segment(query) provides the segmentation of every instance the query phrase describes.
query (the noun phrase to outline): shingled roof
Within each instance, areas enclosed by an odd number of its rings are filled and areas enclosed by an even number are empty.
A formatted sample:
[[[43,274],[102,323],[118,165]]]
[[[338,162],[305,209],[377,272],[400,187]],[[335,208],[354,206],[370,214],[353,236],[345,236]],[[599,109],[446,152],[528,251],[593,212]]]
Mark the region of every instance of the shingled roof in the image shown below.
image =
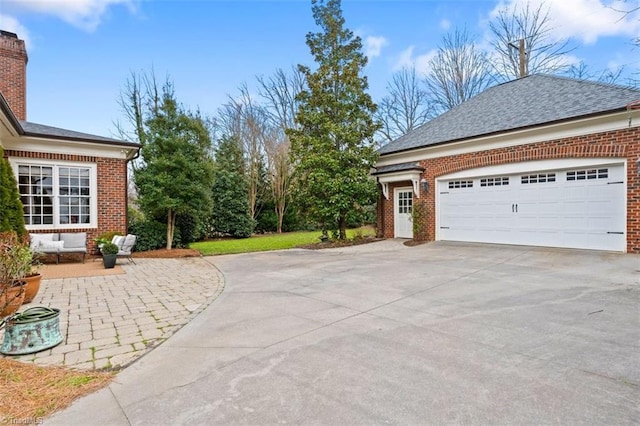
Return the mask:
[[[379,153],[383,155],[434,145],[438,145],[480,136],[493,134],[576,118],[624,110],[629,103],[640,99],[640,90],[627,87],[562,77],[541,75],[533,75],[492,87],[411,132],[380,148]]]
[[[50,138],[56,139],[73,140],[97,143],[128,146],[139,147],[139,144],[131,142],[95,135],[44,125],[26,121],[19,121],[20,124],[26,136],[32,136]]]

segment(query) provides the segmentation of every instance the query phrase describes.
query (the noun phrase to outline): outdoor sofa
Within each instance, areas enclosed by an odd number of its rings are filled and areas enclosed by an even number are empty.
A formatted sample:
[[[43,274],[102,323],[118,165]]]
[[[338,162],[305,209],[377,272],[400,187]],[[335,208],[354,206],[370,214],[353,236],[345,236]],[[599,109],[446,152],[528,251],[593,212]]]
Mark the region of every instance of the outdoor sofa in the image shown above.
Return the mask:
[[[79,232],[75,233],[48,233],[44,234],[30,233],[30,245],[32,250],[37,254],[56,255],[56,263],[59,263],[60,255],[71,254],[83,254],[82,261],[84,264],[87,251],[87,236],[86,232]]]

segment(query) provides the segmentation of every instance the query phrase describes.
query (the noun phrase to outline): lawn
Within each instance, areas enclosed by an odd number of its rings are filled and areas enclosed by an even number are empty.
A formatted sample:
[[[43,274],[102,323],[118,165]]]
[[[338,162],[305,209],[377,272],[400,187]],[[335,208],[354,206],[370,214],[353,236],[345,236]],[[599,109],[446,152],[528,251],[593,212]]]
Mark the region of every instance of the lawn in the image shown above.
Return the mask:
[[[320,230],[310,232],[295,232],[254,236],[250,238],[242,239],[222,239],[192,243],[190,247],[201,252],[204,255],[213,255],[243,253],[261,251],[277,250],[288,249],[307,244],[317,243],[321,234]],[[360,228],[347,230],[347,237],[352,238],[360,236],[375,236],[375,230],[371,227],[362,227]]]

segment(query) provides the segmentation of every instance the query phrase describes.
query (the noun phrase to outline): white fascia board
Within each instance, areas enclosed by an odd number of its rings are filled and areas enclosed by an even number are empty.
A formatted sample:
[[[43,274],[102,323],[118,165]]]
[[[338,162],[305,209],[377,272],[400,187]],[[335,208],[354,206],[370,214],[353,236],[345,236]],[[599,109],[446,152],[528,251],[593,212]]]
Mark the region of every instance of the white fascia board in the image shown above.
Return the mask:
[[[24,136],[17,138],[11,138],[3,141],[4,149],[32,152],[62,154],[68,154],[86,156],[92,156],[106,158],[112,158],[125,160],[131,157],[136,152],[136,148],[116,145],[112,145],[60,139],[50,139],[28,136]]]
[[[399,182],[404,181],[411,181],[414,193],[415,193],[416,197],[420,197],[420,189],[419,185],[420,177],[420,171],[401,171],[382,175],[378,177],[378,181],[382,186],[383,194],[387,200],[389,197],[389,183]]]
[[[435,158],[478,152],[541,142],[623,129],[640,126],[640,110],[633,110],[595,117],[585,118],[566,122],[486,136],[468,139],[463,141],[424,147],[405,152],[381,155],[376,167]]]

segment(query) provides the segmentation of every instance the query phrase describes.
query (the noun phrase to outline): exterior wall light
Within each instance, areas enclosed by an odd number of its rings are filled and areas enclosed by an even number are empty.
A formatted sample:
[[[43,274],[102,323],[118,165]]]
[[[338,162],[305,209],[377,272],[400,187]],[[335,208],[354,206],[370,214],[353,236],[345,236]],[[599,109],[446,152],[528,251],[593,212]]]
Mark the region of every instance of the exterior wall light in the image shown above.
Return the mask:
[[[420,182],[421,186],[421,192],[424,192],[422,193],[427,194],[429,185],[427,180],[424,178],[422,178]]]

